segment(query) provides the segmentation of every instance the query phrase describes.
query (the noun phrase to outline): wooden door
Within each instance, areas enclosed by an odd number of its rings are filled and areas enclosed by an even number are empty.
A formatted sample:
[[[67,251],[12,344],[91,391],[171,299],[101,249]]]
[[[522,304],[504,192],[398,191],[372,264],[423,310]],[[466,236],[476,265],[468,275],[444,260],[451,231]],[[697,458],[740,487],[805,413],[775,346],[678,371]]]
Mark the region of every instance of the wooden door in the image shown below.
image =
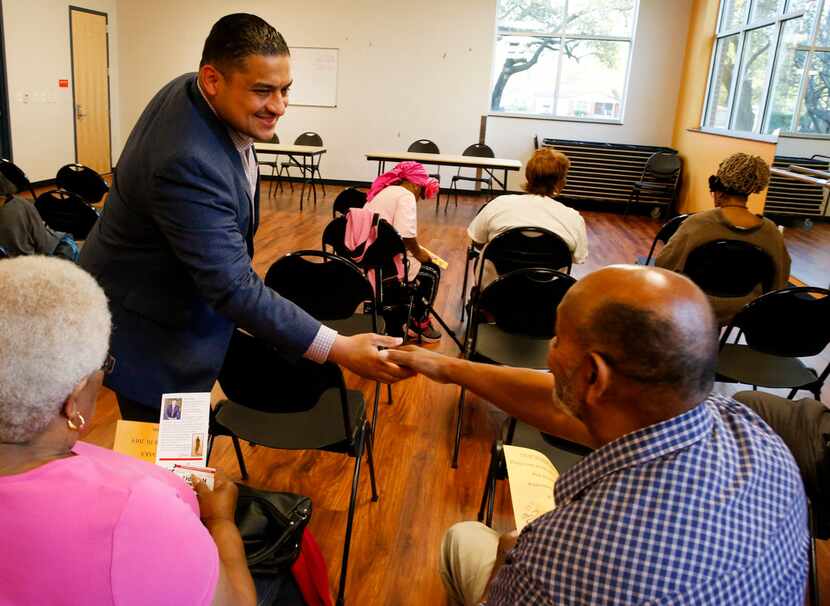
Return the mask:
[[[76,161],[93,169],[100,174],[111,173],[109,80],[107,14],[70,7],[70,22],[73,80],[73,93],[76,151]]]

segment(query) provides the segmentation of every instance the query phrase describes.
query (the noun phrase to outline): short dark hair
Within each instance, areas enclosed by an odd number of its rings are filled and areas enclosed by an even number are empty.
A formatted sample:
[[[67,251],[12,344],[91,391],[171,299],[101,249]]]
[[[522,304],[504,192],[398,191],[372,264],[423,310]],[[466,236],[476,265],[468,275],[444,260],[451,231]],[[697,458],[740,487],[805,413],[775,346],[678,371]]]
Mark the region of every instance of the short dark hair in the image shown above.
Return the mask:
[[[598,306],[584,324],[582,333],[586,348],[595,350],[620,374],[638,383],[650,386],[671,388],[683,399],[707,397],[712,388],[716,367],[718,346],[714,320],[710,312],[706,322],[680,326],[674,321],[655,312],[618,302],[610,302]]]
[[[261,18],[247,13],[235,13],[223,17],[214,24],[205,42],[199,68],[209,63],[224,72],[242,68],[246,57],[253,55],[278,56],[291,54],[282,35],[274,28]]]

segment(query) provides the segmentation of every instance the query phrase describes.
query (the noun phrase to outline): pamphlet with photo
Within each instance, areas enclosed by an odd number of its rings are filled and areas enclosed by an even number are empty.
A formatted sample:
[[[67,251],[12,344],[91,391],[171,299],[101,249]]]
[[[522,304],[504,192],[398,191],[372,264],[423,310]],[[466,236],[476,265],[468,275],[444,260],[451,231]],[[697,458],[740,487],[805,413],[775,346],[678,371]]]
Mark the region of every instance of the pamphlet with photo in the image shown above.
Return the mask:
[[[207,459],[207,441],[210,410],[210,392],[201,393],[182,393],[166,394],[162,395],[157,449],[155,463],[172,471],[176,465],[205,468]]]

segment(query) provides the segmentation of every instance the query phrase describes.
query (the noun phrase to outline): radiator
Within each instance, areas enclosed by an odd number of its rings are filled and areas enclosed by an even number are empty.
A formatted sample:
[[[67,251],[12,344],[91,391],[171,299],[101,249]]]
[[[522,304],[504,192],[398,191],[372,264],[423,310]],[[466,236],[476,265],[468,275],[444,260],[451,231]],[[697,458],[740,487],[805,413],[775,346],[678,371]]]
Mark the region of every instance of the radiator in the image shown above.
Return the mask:
[[[810,217],[817,217],[825,215],[827,211],[828,197],[827,190],[820,186],[775,175],[771,175],[765,206],[764,214],[773,215],[786,215]],[[827,160],[823,160],[784,156],[775,156],[773,167],[786,169],[791,165],[797,165],[810,168],[827,171],[830,164]]]
[[[673,148],[664,147],[566,140],[546,138],[542,140],[542,146],[554,148],[568,156],[572,164],[568,173],[566,186],[557,198],[567,201],[588,201],[619,204],[623,205],[627,202],[634,183],[640,180],[647,161],[655,152],[678,153]],[[646,203],[654,198],[643,192],[640,201]],[[668,200],[660,199],[663,204]]]

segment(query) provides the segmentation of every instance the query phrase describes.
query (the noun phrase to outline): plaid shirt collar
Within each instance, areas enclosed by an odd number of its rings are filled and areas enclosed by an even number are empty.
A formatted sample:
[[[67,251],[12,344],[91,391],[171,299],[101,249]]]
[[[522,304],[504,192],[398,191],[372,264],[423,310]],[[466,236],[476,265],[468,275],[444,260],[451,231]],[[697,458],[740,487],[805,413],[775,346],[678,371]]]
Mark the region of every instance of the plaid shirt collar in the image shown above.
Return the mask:
[[[236,149],[240,153],[244,153],[254,144],[254,139],[248,136],[243,134],[232,128],[223,121],[230,137]],[[197,88],[205,101],[208,105],[213,113],[221,120],[222,120],[209,100],[204,93],[201,87],[198,76],[196,78]]]
[[[583,492],[606,477],[624,468],[641,465],[646,462],[664,457],[703,439],[712,430],[713,420],[705,401],[685,413],[654,425],[646,427],[625,435],[591,453],[559,478],[554,488],[555,502],[558,508],[580,497]]]

